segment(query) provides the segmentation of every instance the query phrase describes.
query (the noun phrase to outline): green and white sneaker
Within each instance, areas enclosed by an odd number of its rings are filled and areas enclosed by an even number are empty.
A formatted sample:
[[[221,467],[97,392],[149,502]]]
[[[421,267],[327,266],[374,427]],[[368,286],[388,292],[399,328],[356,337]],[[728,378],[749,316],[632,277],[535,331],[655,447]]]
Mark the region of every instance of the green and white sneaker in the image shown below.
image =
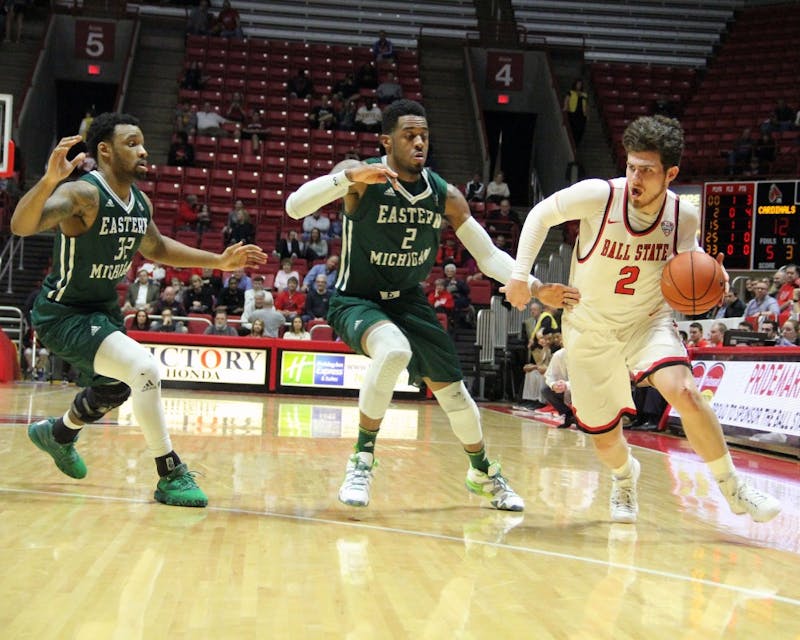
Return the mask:
[[[166,476],[162,477],[158,482],[154,495],[155,500],[164,504],[174,506],[197,507],[206,507],[208,503],[207,495],[199,487],[194,478],[196,472],[190,472],[186,464],[181,463]]]
[[[370,500],[370,487],[373,476],[373,470],[376,464],[372,455],[368,453],[362,452],[351,455],[348,461],[345,478],[338,492],[338,498],[342,503],[352,506],[364,507],[368,505]]]
[[[28,434],[30,439],[38,448],[47,453],[52,457],[57,467],[65,474],[73,478],[80,479],[87,475],[87,468],[82,458],[75,449],[74,445],[77,440],[67,444],[61,444],[54,439],[52,431],[57,418],[47,418],[40,421],[32,423],[28,426]]]
[[[510,488],[507,481],[500,473],[501,469],[500,464],[495,461],[490,464],[488,474],[472,467],[469,468],[465,482],[466,488],[472,493],[481,497],[488,499],[493,508],[506,511],[524,511],[524,501],[514,490]]]

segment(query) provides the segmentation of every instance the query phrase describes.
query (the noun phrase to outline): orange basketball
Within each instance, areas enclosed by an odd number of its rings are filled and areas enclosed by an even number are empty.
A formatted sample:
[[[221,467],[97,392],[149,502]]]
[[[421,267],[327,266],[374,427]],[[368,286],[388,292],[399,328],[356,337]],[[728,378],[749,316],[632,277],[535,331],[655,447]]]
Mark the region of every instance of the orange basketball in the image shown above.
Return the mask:
[[[712,256],[701,252],[691,251],[679,254],[668,260],[663,269],[661,280],[661,291],[669,305],[676,311],[692,316],[704,313],[720,303],[725,289],[724,273],[719,263]]]

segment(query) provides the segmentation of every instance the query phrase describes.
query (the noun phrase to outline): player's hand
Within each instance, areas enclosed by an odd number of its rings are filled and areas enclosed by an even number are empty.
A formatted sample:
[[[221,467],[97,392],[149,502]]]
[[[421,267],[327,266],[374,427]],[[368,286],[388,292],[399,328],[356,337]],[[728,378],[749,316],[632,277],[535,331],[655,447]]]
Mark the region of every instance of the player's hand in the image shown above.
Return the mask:
[[[719,252],[716,257],[724,275],[725,285],[723,296],[720,302],[720,306],[724,304],[725,296],[730,290],[730,278],[728,273],[723,264],[724,258],[724,253]]]
[[[78,153],[72,160],[67,160],[66,156],[70,149],[76,144],[82,140],[82,135],[66,136],[61,139],[51,153],[48,162],[46,172],[47,177],[59,182],[69,177],[75,168],[82,163],[86,156],[85,152]]]
[[[512,306],[520,310],[524,310],[531,298],[531,292],[527,281],[518,280],[511,278],[508,283],[500,288],[500,292],[505,294],[507,300]]]
[[[389,182],[395,187],[399,186],[396,181],[398,174],[389,167],[381,163],[363,163],[351,165],[346,170],[346,176],[352,181],[367,184],[377,184]]]
[[[580,300],[580,293],[578,289],[566,285],[555,283],[547,283],[540,286],[536,293],[536,297],[544,304],[556,308],[571,308],[578,304]]]
[[[266,263],[268,258],[260,247],[251,244],[245,245],[241,241],[226,248],[224,252],[220,255],[220,261],[218,268],[225,271],[231,271],[246,267],[251,267]]]

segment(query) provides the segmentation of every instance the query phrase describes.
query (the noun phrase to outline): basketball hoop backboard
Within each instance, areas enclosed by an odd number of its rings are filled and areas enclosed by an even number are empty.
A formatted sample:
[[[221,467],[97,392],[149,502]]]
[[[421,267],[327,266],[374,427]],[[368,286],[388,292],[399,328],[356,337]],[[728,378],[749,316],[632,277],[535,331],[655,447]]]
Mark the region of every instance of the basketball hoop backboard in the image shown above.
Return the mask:
[[[0,177],[6,177],[11,175],[14,170],[14,154],[13,143],[11,140],[11,134],[13,107],[13,96],[9,94],[0,94]]]

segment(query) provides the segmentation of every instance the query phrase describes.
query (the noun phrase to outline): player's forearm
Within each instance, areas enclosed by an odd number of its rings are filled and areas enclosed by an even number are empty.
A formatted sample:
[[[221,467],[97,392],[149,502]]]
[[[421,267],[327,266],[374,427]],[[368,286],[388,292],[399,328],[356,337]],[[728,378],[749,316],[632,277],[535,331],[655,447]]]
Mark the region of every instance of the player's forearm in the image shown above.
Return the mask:
[[[475,259],[481,272],[503,284],[507,283],[512,276],[512,270],[515,262],[511,256],[496,247],[487,233],[474,218],[470,217],[455,230],[457,235],[466,248]],[[527,279],[530,285],[538,288],[542,282],[527,273],[521,280]]]
[[[318,177],[302,185],[287,198],[286,205],[286,211],[289,216],[298,220],[310,215],[322,207],[346,195],[352,182],[346,174],[346,169],[338,172]]]
[[[190,267],[217,268],[221,262],[221,255],[186,245],[166,236],[161,236],[158,242],[153,243],[152,247],[145,247],[144,242],[140,250],[145,258],[165,264],[177,267]]]
[[[61,218],[50,220],[50,216],[44,216],[45,205],[48,199],[58,185],[58,181],[47,180],[45,176],[34,185],[18,202],[10,221],[10,230],[16,235],[26,237],[56,225]]]
[[[547,237],[548,232],[554,221],[549,218],[554,218],[554,214],[548,211],[549,205],[547,199],[534,207],[527,216],[520,235],[515,263],[513,267],[511,277],[517,280],[524,280],[530,272],[537,257]]]

